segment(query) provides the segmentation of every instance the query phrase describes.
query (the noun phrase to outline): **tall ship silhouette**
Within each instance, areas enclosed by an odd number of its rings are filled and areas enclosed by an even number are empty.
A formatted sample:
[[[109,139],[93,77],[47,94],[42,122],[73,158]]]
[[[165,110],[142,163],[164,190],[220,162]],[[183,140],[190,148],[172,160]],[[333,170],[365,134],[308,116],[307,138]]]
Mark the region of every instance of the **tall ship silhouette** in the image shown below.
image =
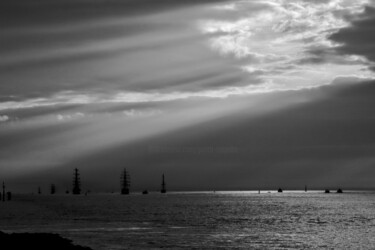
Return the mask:
[[[130,193],[130,177],[127,171],[125,170],[127,169],[124,169],[121,176],[121,194],[126,195]]]
[[[73,188],[72,193],[75,195],[79,195],[81,192],[81,183],[80,176],[79,172],[77,168],[76,167],[74,171],[73,184]]]
[[[164,174],[162,176],[161,193],[166,193],[166,186]]]

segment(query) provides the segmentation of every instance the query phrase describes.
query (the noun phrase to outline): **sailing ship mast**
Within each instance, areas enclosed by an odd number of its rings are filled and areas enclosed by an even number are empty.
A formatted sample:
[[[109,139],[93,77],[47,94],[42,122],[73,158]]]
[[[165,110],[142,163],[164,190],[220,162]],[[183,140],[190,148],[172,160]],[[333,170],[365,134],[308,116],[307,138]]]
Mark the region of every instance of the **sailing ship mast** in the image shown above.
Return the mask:
[[[73,188],[72,192],[75,196],[76,195],[80,194],[81,190],[81,183],[78,169],[76,168],[75,168],[73,180]]]
[[[3,203],[5,200],[5,183],[3,180],[2,188],[3,192],[2,199]],[[0,200],[1,198],[1,192],[0,194]]]
[[[129,194],[130,192],[130,177],[125,168],[122,173],[121,180],[121,194]]]
[[[166,193],[166,186],[164,174],[162,176],[161,193]]]

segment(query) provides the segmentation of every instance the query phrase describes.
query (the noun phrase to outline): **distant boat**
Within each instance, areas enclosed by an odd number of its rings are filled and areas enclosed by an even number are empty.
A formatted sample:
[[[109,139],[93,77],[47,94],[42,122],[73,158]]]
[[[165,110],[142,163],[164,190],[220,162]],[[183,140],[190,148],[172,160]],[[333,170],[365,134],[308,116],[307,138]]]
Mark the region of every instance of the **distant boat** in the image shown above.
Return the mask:
[[[148,190],[144,190],[143,189],[142,194],[146,195],[144,194],[148,194]]]
[[[127,171],[125,170],[127,169],[124,169],[121,176],[121,194],[126,195],[130,193],[130,177]]]
[[[325,193],[330,193],[330,191],[331,190],[327,189],[326,188]]]
[[[343,190],[339,188],[337,191],[337,193],[343,193]]]
[[[166,193],[166,186],[164,174],[162,176],[161,193]]]
[[[280,187],[278,190],[278,193],[282,193],[283,191]]]

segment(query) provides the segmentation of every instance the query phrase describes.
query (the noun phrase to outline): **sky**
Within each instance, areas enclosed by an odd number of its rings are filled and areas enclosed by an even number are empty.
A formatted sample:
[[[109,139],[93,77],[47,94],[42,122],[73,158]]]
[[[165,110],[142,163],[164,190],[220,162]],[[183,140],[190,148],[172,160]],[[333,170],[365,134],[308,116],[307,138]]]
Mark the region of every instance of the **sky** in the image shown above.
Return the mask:
[[[119,191],[121,169],[126,168],[131,176],[133,190],[160,189],[161,175],[165,173],[168,190],[223,190],[246,189],[303,189],[306,184],[312,188],[375,188],[375,0],[240,0],[236,1],[214,0],[34,0],[3,0],[0,9],[0,177],[14,190],[22,192],[36,192],[38,185],[46,189],[54,182],[61,191],[70,188],[74,168],[79,168],[84,190],[103,191]]]

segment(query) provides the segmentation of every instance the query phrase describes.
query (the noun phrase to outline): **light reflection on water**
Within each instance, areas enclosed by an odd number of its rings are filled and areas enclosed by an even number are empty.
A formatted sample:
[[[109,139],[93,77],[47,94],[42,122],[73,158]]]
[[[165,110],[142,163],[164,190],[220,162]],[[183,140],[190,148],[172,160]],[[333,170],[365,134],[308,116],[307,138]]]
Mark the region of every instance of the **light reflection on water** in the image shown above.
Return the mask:
[[[320,192],[285,192],[281,194],[276,193],[238,192],[209,192],[179,193],[119,196],[121,195],[55,196],[20,195],[14,197],[14,201],[6,203],[0,207],[0,219],[1,230],[12,231],[55,232],[74,240],[75,243],[89,246],[94,249],[159,248],[234,248],[277,249],[326,248],[349,249],[357,248],[368,249],[375,249],[375,216],[374,212],[375,192],[353,192],[324,194]]]

